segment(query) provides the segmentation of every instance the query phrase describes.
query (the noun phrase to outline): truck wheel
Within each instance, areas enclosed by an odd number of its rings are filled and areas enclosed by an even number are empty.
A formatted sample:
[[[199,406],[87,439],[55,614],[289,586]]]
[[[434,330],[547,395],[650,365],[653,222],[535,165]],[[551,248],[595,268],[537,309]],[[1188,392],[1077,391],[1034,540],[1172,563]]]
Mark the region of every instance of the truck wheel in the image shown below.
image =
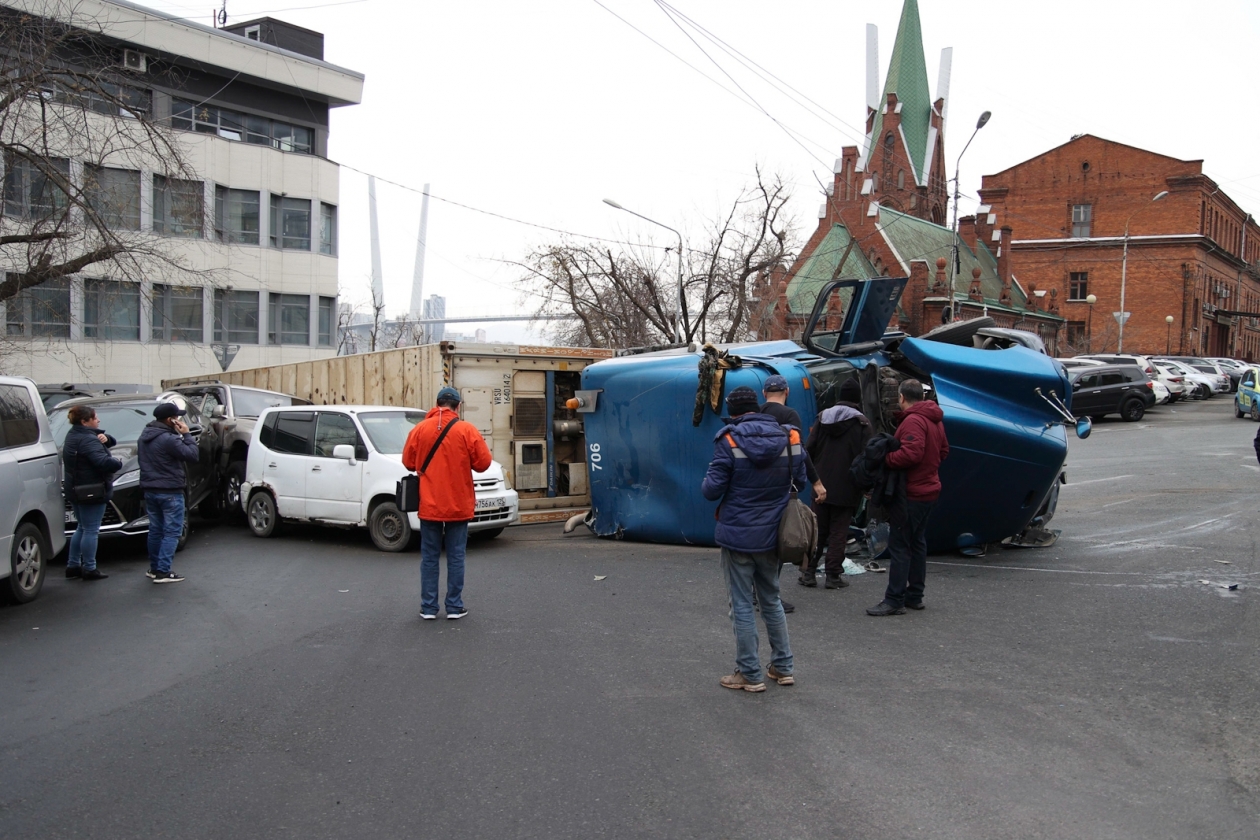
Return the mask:
[[[400,552],[406,548],[411,539],[412,533],[407,514],[400,512],[393,501],[383,501],[374,507],[369,515],[368,528],[372,541],[378,550],[389,552]]]
[[[28,522],[20,525],[14,534],[10,559],[11,572],[7,582],[7,593],[11,601],[20,604],[30,603],[39,593],[44,581],[49,553],[43,534],[38,527]]]
[[[1145,407],[1142,401],[1138,399],[1130,399],[1121,408],[1120,414],[1123,420],[1127,422],[1135,422],[1141,420],[1145,412]]]
[[[230,464],[226,472],[222,488],[223,508],[229,521],[235,521],[245,514],[241,504],[241,487],[245,477],[245,461],[235,461]]]
[[[250,530],[256,536],[265,538],[273,536],[278,524],[278,517],[274,499],[268,492],[259,490],[250,499],[247,512],[247,519]]]

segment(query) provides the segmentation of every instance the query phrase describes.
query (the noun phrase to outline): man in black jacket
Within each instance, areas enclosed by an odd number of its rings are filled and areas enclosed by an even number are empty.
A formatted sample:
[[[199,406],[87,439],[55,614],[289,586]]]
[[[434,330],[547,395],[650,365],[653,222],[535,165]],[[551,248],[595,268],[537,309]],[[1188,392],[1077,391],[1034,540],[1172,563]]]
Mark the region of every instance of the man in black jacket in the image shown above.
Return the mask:
[[[200,449],[181,418],[187,411],[172,403],[162,402],[155,408],[153,420],[142,430],[138,443],[138,456],[140,471],[140,489],[144,492],[146,509],[149,518],[148,549],[150,568],[147,574],[155,584],[179,582],[185,579],[171,571],[171,564],[185,521],[186,463],[197,463]]]
[[[855,459],[861,456],[873,432],[870,422],[861,411],[861,388],[856,378],[845,380],[840,389],[840,402],[822,412],[809,437],[806,450],[812,461],[825,488],[824,500],[815,505],[818,522],[818,546],[816,554],[803,564],[798,582],[802,586],[813,587],[817,585],[816,572],[825,550],[827,555],[825,589],[838,589],[849,585],[842,572],[849,525],[864,495],[851,474],[851,467]]]

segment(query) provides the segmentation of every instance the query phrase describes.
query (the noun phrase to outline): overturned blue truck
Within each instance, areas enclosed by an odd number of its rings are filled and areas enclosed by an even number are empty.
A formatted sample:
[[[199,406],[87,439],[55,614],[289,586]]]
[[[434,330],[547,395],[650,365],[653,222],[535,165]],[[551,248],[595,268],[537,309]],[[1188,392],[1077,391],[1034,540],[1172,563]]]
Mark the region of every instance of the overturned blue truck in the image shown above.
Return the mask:
[[[837,402],[841,383],[856,376],[863,390],[863,409],[878,430],[891,431],[897,382],[911,376],[927,384],[942,409],[952,452],[940,471],[944,490],[930,521],[929,551],[976,550],[993,543],[1033,546],[1053,544],[1056,533],[1047,528],[1056,503],[1068,449],[1067,426],[1082,438],[1089,434],[1089,421],[1071,416],[1069,379],[1060,363],[1019,341],[1015,331],[998,329],[989,318],[947,324],[917,339],[886,329],[907,281],[894,278],[834,281],[822,289],[799,344],[791,341],[754,342],[707,349],[681,348],[618,357],[585,367],[576,403],[584,424],[592,508],[586,523],[597,535],[661,543],[713,545],[716,506],[698,492],[724,412],[722,396],[742,384],[759,392],[767,376],[782,374],[792,386],[788,400],[808,428],[821,411]],[[832,296],[839,296],[844,316],[838,329],[826,329],[836,319]]]

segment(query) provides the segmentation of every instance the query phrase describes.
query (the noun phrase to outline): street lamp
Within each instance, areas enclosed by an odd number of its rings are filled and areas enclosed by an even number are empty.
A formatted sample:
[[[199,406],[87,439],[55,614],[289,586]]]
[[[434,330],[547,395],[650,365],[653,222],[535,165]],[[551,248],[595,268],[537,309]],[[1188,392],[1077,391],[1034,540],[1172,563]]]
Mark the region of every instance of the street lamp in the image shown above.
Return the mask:
[[[624,207],[613,199],[605,198],[603,202],[614,208],[628,213],[672,232],[677,236],[679,241],[678,252],[678,295],[679,317],[675,320],[674,333],[674,338],[677,343],[681,343],[685,340],[688,324],[683,282],[683,243],[682,236],[676,229]]]
[[[1097,296],[1093,294],[1088,294],[1084,301],[1089,305],[1088,315],[1087,338],[1087,353],[1092,353],[1092,310],[1094,305],[1097,301]]]
[[[1125,311],[1125,297],[1127,273],[1127,255],[1129,243],[1129,225],[1133,217],[1143,210],[1147,209],[1151,204],[1165,197],[1170,193],[1166,190],[1158,193],[1147,203],[1133,212],[1126,221],[1124,232],[1124,246],[1122,262],[1122,279],[1120,297],[1120,312],[1118,316],[1119,325],[1117,353],[1123,352],[1124,325],[1127,318]]]
[[[1167,325],[1166,348],[1166,355],[1170,355],[1171,339],[1171,327],[1174,322],[1174,316],[1168,315],[1165,319]]]
[[[958,232],[958,207],[960,194],[959,175],[959,169],[961,158],[980,129],[984,127],[991,117],[991,111],[984,111],[978,119],[975,129],[960,153],[956,161],[954,183],[955,181],[953,215],[954,242],[952,250],[951,279],[949,294],[949,304],[950,320],[953,321],[954,299],[954,293],[958,272],[960,242]]]

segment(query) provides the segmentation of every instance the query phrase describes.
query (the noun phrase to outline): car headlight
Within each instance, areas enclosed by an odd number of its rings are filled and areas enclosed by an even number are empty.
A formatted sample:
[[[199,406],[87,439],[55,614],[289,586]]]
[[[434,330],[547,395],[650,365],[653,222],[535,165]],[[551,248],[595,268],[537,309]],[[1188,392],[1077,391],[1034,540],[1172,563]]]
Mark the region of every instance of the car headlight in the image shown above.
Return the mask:
[[[120,474],[113,482],[114,489],[138,484],[140,479],[140,471],[137,469]]]
[[[513,489],[510,479],[507,473],[505,472],[502,479],[504,487],[504,489],[509,490]]]

